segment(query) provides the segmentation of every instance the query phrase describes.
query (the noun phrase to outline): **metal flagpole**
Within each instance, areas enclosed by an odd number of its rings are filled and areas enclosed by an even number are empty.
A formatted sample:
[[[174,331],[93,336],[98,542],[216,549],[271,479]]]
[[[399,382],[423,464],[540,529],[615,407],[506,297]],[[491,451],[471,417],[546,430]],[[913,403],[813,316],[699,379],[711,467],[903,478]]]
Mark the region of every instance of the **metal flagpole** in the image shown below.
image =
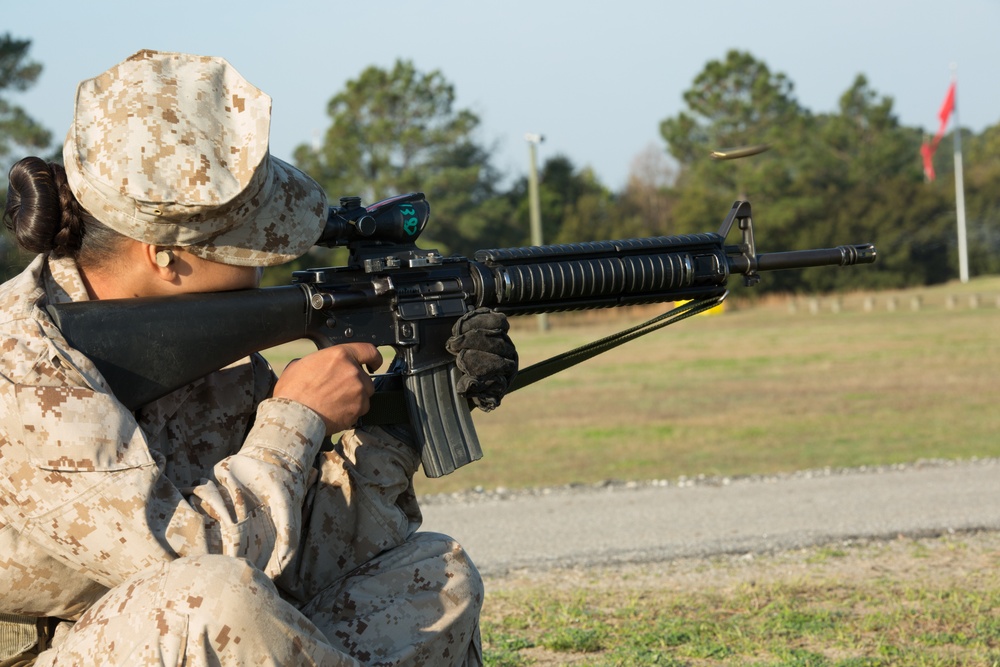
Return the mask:
[[[955,94],[952,113],[953,117],[954,162],[956,197],[956,207],[958,234],[959,271],[961,283],[969,282],[968,255],[966,229],[962,159],[960,128],[957,97],[957,66],[952,64],[952,82],[955,87]]]
[[[535,133],[526,133],[525,138],[528,143],[530,164],[529,169],[529,201],[531,240],[532,245],[541,246],[543,242],[542,237],[542,231],[537,163],[537,146],[545,139],[542,135]],[[539,331],[544,332],[549,329],[547,313],[539,313],[536,317]]]

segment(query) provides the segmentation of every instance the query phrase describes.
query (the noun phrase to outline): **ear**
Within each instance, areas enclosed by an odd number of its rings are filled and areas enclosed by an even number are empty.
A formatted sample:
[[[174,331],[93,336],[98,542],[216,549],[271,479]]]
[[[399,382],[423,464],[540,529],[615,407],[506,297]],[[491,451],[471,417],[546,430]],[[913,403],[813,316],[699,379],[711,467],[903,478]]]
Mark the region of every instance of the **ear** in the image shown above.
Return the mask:
[[[167,282],[173,283],[177,280],[178,274],[173,256],[172,250],[167,247],[142,243],[141,246],[142,262],[144,267],[153,275],[158,278]]]

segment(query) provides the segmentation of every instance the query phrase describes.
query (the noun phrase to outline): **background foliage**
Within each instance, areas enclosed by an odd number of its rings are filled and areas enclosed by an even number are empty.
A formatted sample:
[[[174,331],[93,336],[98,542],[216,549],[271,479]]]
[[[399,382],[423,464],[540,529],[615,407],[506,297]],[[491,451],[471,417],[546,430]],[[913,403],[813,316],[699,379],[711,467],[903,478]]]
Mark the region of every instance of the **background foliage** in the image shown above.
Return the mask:
[[[828,292],[868,288],[899,288],[941,283],[957,276],[954,166],[947,139],[935,157],[936,181],[925,181],[919,152],[923,131],[900,124],[891,98],[873,89],[862,73],[842,95],[835,113],[814,113],[797,102],[793,81],[747,52],[735,50],[707,63],[684,94],[685,110],[660,122],[663,144],[636,155],[627,185],[618,193],[605,186],[590,167],[577,165],[564,155],[551,156],[539,167],[544,242],[557,243],[715,231],[736,198],[752,201],[760,252],[867,242],[876,243],[881,257],[875,265],[852,271],[807,270],[774,274],[755,291]],[[297,147],[293,161],[323,185],[335,205],[341,196],[358,195],[367,203],[403,192],[424,191],[432,205],[432,218],[421,245],[470,256],[478,248],[529,245],[527,176],[501,173],[494,165],[495,149],[479,139],[479,115],[456,106],[456,91],[441,71],[422,72],[409,60],[398,60],[391,68],[369,67],[331,97],[326,109],[331,123],[319,141]],[[962,130],[970,271],[973,276],[1000,272],[1000,122],[978,134]],[[10,93],[26,89],[41,76],[42,66],[29,59],[30,40],[16,38],[0,34],[0,160],[5,170],[15,158],[32,153],[59,159],[50,131],[32,121],[29,112],[10,102]],[[741,161],[713,161],[708,155],[715,149],[764,143],[772,149]],[[13,251],[6,235],[0,248],[4,277],[17,271],[27,258]],[[344,261],[341,253],[316,250],[291,268]],[[267,273],[265,284],[287,282],[288,266]]]

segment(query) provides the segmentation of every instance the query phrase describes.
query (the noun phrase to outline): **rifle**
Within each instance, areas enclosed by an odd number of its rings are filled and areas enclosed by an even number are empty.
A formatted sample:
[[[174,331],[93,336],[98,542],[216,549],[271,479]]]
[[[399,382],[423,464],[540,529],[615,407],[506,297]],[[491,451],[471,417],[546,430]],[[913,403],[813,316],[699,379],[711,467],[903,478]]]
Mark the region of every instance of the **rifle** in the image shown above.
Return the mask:
[[[132,410],[259,350],[305,338],[320,348],[355,341],[394,347],[397,360],[381,380],[364,423],[410,422],[420,448],[425,474],[434,478],[482,457],[468,401],[454,390],[458,377],[454,359],[444,346],[457,319],[474,308],[487,307],[515,315],[691,300],[685,315],[717,304],[726,296],[729,277],[739,273],[748,287],[758,282],[762,271],[875,262],[876,250],[872,244],[761,254],[756,253],[749,202],[735,201],[718,232],[532,247],[480,250],[470,259],[417,248],[415,243],[429,220],[430,206],[422,193],[409,193],[363,207],[359,197],[348,197],[330,208],[326,226],[317,246],[349,248],[347,266],[294,271],[291,285],[216,293],[69,303],[48,306],[49,313],[71,346],[91,358],[119,400]],[[734,223],[742,233],[741,243],[728,246],[725,241]],[[385,406],[406,404],[402,417]]]

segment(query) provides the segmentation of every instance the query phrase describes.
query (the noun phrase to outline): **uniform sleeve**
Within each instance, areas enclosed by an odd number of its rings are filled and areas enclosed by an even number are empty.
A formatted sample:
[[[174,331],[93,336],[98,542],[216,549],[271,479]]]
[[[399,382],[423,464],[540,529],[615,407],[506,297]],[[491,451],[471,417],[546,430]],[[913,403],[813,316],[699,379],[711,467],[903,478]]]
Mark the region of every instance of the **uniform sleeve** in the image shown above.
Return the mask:
[[[378,427],[347,431],[335,446],[321,452],[316,461],[318,479],[307,495],[300,548],[291,564],[285,568],[278,582],[284,593],[305,602],[378,554],[402,544],[416,532],[422,519],[413,485],[412,478],[420,462],[416,449],[404,438]]]
[[[269,399],[261,403],[242,448],[220,460],[192,487],[180,489],[167,478],[165,454],[149,447],[145,434],[132,415],[110,395],[69,382],[31,385],[0,382],[0,508],[5,522],[49,555],[110,588],[152,564],[184,556],[217,553],[246,558],[273,578],[290,558],[301,532],[301,510],[311,464],[325,435],[322,420],[307,407],[283,399]]]

